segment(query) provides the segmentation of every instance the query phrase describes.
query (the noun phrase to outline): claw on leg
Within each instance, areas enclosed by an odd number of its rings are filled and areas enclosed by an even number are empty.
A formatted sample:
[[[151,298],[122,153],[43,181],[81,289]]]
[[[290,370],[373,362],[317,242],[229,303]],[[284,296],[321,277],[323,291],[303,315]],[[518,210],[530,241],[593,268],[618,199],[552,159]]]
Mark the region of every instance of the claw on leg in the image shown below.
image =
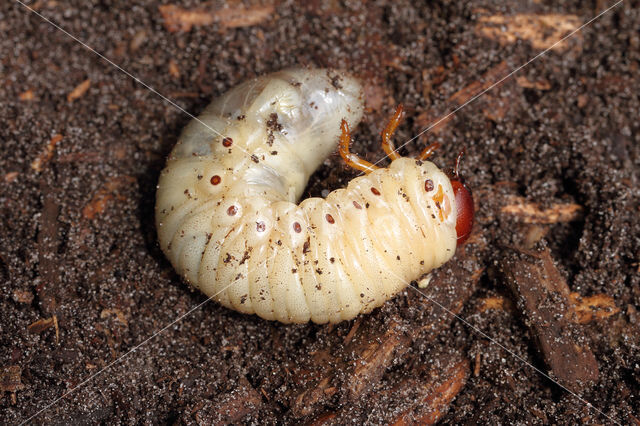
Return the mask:
[[[391,139],[392,136],[399,124],[400,123],[403,111],[403,106],[399,103],[394,114],[385,128],[381,133],[382,141],[382,147],[384,151],[391,160],[394,160],[401,157],[395,150],[395,147]]]
[[[350,153],[349,149],[351,138],[348,123],[343,119],[341,123],[341,132],[339,148],[339,153],[347,165],[358,170],[365,172],[367,174],[379,168],[379,167],[359,157],[355,154]]]

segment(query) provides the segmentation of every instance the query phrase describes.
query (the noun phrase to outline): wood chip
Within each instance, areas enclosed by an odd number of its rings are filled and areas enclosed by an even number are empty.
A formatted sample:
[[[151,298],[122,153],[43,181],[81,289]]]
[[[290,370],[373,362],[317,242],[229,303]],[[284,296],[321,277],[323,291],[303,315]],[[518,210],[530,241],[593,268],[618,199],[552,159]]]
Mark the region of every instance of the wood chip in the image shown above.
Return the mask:
[[[605,294],[598,294],[587,297],[583,297],[579,294],[574,292],[570,294],[570,299],[573,303],[577,317],[577,322],[584,324],[588,323],[595,319],[602,319],[607,318],[620,312],[620,308],[617,307],[613,298]]]
[[[598,364],[586,341],[585,337],[577,321],[577,317],[571,301],[568,286],[557,269],[547,249],[537,252],[508,249],[500,265],[500,269],[506,282],[519,301],[519,305],[535,338],[537,344],[547,364],[556,378],[564,385],[573,391],[581,394],[596,382],[599,376]]]
[[[119,322],[123,324],[124,326],[128,326],[128,322],[124,313],[119,309],[115,308],[110,308],[112,309],[103,309],[100,315],[100,319],[104,319],[110,316],[115,316]]]
[[[261,23],[271,17],[275,10],[274,5],[254,6],[246,8],[242,5],[224,8],[213,11],[202,8],[186,9],[173,4],[166,4],[158,7],[164,21],[165,28],[170,32],[189,32],[195,26],[206,26],[214,23],[218,23],[224,28],[232,28],[253,26]]]
[[[409,379],[400,385],[417,393],[416,397],[411,399],[415,401],[389,423],[395,426],[420,424],[421,425],[432,425],[439,421],[446,413],[451,402],[465,385],[470,373],[469,361],[465,359],[457,359],[449,362],[442,372],[434,369],[425,383],[415,379]],[[396,388],[393,392],[404,393],[401,389]]]
[[[510,196],[509,203],[501,208],[501,213],[511,216],[519,222],[529,224],[551,224],[575,221],[581,217],[583,210],[582,206],[574,203],[556,203],[545,209],[541,208],[539,204],[526,201],[523,197],[515,196]]]
[[[89,88],[91,84],[91,80],[90,79],[86,79],[72,90],[67,96],[67,100],[68,102],[72,102],[77,99],[83,96]]]
[[[0,373],[0,392],[14,392],[26,389],[25,386],[21,381],[21,368],[17,365],[11,365],[13,366],[4,367]]]
[[[54,326],[54,319],[52,316],[51,318],[41,319],[34,322],[27,327],[29,332],[35,334],[39,334],[53,326]]]
[[[45,165],[50,161],[54,154],[56,145],[63,139],[63,135],[57,134],[51,138],[46,146],[44,151],[31,163],[31,168],[39,173],[43,170]]]
[[[520,76],[516,78],[516,83],[520,86],[524,88],[534,89],[539,90],[545,91],[551,89],[551,83],[547,80],[543,79],[539,79],[534,81],[529,80],[526,76]]]
[[[134,177],[130,176],[120,176],[111,179],[105,183],[103,187],[96,192],[90,202],[83,208],[82,213],[85,218],[89,220],[92,220],[105,211],[109,202],[115,197],[119,200],[124,200],[124,198],[116,193],[121,188],[136,181]]]
[[[528,40],[535,49],[543,50],[550,48],[557,51],[563,51],[567,49],[570,41],[566,40],[558,43],[565,36],[580,27],[582,21],[575,15],[551,14],[519,14],[510,16],[498,15],[480,17],[475,28],[476,34],[497,41],[502,45],[512,44],[519,40]],[[581,33],[576,33],[571,42],[578,43],[582,37]]]
[[[20,173],[16,171],[12,172],[9,172],[5,174],[4,179],[5,182],[8,183],[14,182],[18,177]]]
[[[28,304],[32,303],[34,296],[32,292],[28,290],[23,290],[17,289],[13,291],[13,299],[17,302],[21,303]]]
[[[31,101],[35,99],[35,95],[33,91],[34,90],[29,89],[19,94],[19,100],[24,101]]]
[[[180,77],[180,72],[177,62],[172,59],[170,59],[168,65],[169,73],[172,77],[176,79]]]

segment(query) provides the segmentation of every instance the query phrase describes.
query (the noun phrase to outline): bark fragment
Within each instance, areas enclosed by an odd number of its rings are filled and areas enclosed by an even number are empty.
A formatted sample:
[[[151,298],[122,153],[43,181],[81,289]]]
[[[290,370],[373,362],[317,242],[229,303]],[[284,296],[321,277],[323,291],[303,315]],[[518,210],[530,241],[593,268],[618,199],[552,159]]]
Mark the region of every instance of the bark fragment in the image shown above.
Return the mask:
[[[576,312],[570,299],[569,288],[557,269],[547,249],[540,251],[525,251],[509,248],[500,266],[504,279],[513,292],[532,332],[544,359],[555,377],[565,386],[577,393],[581,393],[598,380],[599,375],[598,364],[586,341],[578,322]]]

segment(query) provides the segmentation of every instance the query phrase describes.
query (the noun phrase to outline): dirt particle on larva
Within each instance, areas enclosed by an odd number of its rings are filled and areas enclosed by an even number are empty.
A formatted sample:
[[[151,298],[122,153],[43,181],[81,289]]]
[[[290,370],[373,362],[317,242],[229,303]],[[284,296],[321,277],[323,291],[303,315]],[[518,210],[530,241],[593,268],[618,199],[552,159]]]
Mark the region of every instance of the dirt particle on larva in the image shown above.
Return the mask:
[[[244,262],[250,258],[249,251],[245,251],[242,258],[239,263],[239,265],[246,263]]]
[[[237,211],[237,210],[236,206],[232,205],[227,209],[227,213],[229,216],[233,216],[236,215]]]
[[[310,238],[309,236],[305,242],[304,241],[303,248],[303,253],[305,254],[309,252],[310,250]]]
[[[233,144],[233,139],[229,137],[224,137],[222,141],[223,146],[228,148],[229,147]]]
[[[241,295],[240,303],[243,304],[246,302],[248,296],[246,294],[242,296]]]
[[[317,268],[316,271],[317,274],[320,275],[324,272],[319,268]]]
[[[251,155],[251,160],[256,163],[260,163],[258,162],[260,161],[258,156],[254,154]]]
[[[297,269],[296,268],[292,268],[291,271],[293,274],[297,273]]]
[[[296,233],[300,233],[302,229],[301,230],[301,226],[299,222],[294,222],[293,225],[293,229]]]
[[[282,241],[280,240],[279,240],[275,243],[280,246],[282,245]]]
[[[256,228],[258,232],[264,232],[266,228],[266,226],[264,222],[261,221],[256,223]]]
[[[363,298],[365,297],[365,294],[364,293],[360,293],[360,297]]]
[[[272,151],[271,150],[270,155],[277,155],[278,153],[278,151],[274,151],[276,150]]]
[[[215,175],[211,177],[210,181],[212,185],[218,185],[221,181],[221,177],[219,175]]]
[[[357,209],[362,209],[362,207],[358,202],[354,200],[353,203],[354,207]]]
[[[198,176],[197,174],[197,179],[200,180],[203,178],[203,175],[199,174]]]
[[[374,187],[371,187],[371,191],[374,195],[379,196],[381,195],[380,191]]]
[[[232,258],[232,255],[230,253],[226,253],[225,259],[223,259],[223,262],[226,264],[230,262]]]
[[[335,258],[333,257],[332,257],[329,259],[331,263],[334,263],[335,262]]]
[[[327,213],[325,217],[328,223],[333,224],[335,223],[335,221],[332,215]]]

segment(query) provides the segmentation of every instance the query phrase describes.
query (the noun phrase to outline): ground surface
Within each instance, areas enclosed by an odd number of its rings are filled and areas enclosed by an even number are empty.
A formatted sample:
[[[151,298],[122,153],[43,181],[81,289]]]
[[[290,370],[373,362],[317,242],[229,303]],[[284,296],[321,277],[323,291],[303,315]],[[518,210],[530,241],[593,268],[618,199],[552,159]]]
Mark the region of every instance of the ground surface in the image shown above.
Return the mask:
[[[9,0],[0,4],[0,357],[1,379],[0,424],[20,423],[206,299],[180,281],[158,248],[153,223],[154,188],[165,158],[189,117],[21,6]],[[584,213],[574,222],[551,225],[545,238],[572,292],[611,297],[618,309],[581,326],[601,369],[597,384],[577,390],[597,408],[626,424],[640,419],[640,268],[640,119],[640,65],[639,4],[628,0],[431,131],[428,139],[442,142],[434,162],[449,166],[462,146],[467,149],[462,169],[470,187],[477,188],[478,230],[487,245],[479,257],[483,271],[474,293],[461,309],[460,317],[536,367],[547,370],[519,309],[483,309],[486,298],[508,300],[512,297],[493,269],[520,228],[491,209],[502,190],[543,205],[556,201],[581,205]],[[195,115],[214,97],[247,78],[297,64],[346,68],[366,81],[368,109],[353,149],[373,161],[381,158],[377,134],[397,102],[406,105],[407,117],[396,138],[404,142],[607,7],[613,2],[480,1],[431,3],[419,6],[405,0],[356,2],[278,2],[274,8],[253,6],[240,18],[220,13],[221,3],[182,2],[183,9],[201,8],[212,18],[175,32],[155,0],[132,2],[31,1],[38,11]],[[310,421],[325,413],[324,420],[378,423],[392,421],[394,402],[384,402],[402,374],[445,353],[471,362],[473,372],[440,420],[444,423],[606,423],[610,421],[456,318],[432,341],[413,340],[403,354],[385,366],[383,379],[352,401],[335,385],[308,414],[291,408],[301,381],[300,366],[320,363],[313,355],[337,350],[354,324],[286,326],[235,313],[208,302],[32,420],[37,423],[157,423]],[[309,183],[311,196],[341,186],[356,175],[333,156]],[[366,320],[383,322],[396,314],[411,329],[410,311],[421,296],[410,289]],[[401,151],[412,155],[426,143],[423,136]]]

